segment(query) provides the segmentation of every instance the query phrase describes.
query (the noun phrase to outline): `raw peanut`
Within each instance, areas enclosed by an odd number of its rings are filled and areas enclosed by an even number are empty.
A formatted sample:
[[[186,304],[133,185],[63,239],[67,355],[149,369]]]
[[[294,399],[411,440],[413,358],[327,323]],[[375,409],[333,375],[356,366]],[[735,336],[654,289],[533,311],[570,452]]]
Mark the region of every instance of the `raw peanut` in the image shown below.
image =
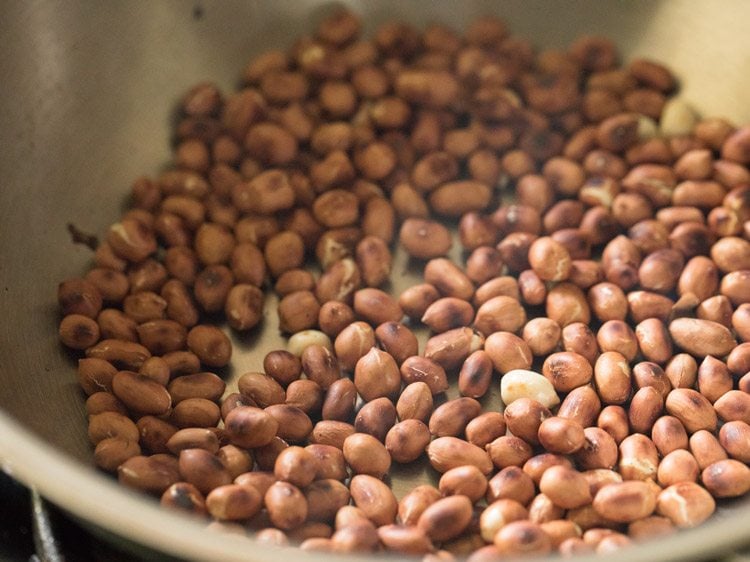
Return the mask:
[[[161,496],[160,505],[172,509],[179,509],[197,515],[205,515],[206,511],[205,498],[195,486],[186,482],[178,482],[168,487]]]
[[[494,297],[499,296],[507,296],[519,301],[521,297],[519,290],[519,281],[510,276],[500,276],[483,283],[477,290],[473,299],[473,304],[478,307]]]
[[[483,450],[478,447],[460,439],[448,436],[449,437],[440,437],[432,441],[427,447],[427,453],[431,464],[438,472],[443,473],[458,466],[469,465],[475,466],[484,474],[489,474],[492,470],[492,463],[488,454]]]
[[[262,373],[251,372],[243,374],[238,380],[237,385],[240,393],[245,396],[253,400],[259,407],[264,408],[273,404],[283,404],[285,399],[285,390],[272,378]]]
[[[165,388],[160,384],[146,377],[130,371],[120,371],[112,378],[112,388],[113,394],[127,406],[133,412],[150,415],[161,415],[167,413],[171,405],[171,397]]]
[[[504,331],[509,332],[517,332],[526,322],[526,313],[524,309],[517,300],[507,296],[496,296],[486,301],[478,308],[474,322],[474,328],[487,337],[496,332]]]
[[[231,343],[225,334],[215,327],[207,325],[197,325],[188,332],[187,339],[187,345],[191,352],[195,353],[203,363],[211,367],[222,367],[228,364],[232,353],[232,348]]]
[[[398,510],[398,502],[389,487],[383,482],[371,476],[363,474],[353,476],[350,485],[351,496],[355,506],[359,507],[370,520],[377,526],[393,524]]]
[[[338,301],[351,304],[354,292],[361,287],[361,274],[356,263],[348,257],[348,253],[342,251],[342,255],[337,255],[326,258],[325,263],[322,264],[325,270],[316,283],[315,294],[319,302]]]
[[[429,427],[431,434],[437,437],[451,436],[455,437],[463,433],[467,424],[482,412],[481,404],[473,398],[465,397],[461,397],[446,402],[434,410],[429,420]]]
[[[307,500],[301,491],[295,486],[289,483],[278,481],[269,487],[264,496],[264,503],[268,512],[269,518],[273,525],[283,530],[292,529],[302,524],[307,517],[308,511]]]
[[[652,486],[645,482],[635,481],[609,484],[600,489],[594,498],[593,507],[601,516],[609,520],[624,523],[629,523],[651,515],[656,507],[657,497]]]
[[[425,282],[432,285],[444,296],[449,296],[458,298],[469,301],[474,293],[474,288],[473,284],[467,276],[452,262],[445,258],[436,258],[429,261],[425,266],[424,275]]]
[[[421,318],[424,313],[431,304],[440,298],[438,290],[431,284],[425,283],[423,284],[415,285],[405,290],[401,295],[398,302],[405,314],[411,318]]]
[[[92,347],[86,350],[86,357],[106,361],[116,366],[121,366],[127,369],[139,369],[143,364],[151,355],[149,351],[144,346],[131,342],[112,339],[107,339],[101,341]]]
[[[563,466],[569,468],[573,468],[572,462],[567,457],[552,453],[542,453],[528,458],[523,464],[523,471],[528,474],[537,485],[548,468],[555,466]]]
[[[77,377],[79,384],[83,389],[86,394],[90,395],[100,391],[111,392],[111,383],[112,379],[118,370],[109,362],[98,358],[83,358],[78,361]]]
[[[592,496],[594,496],[604,487],[610,484],[623,482],[623,480],[619,473],[609,469],[594,469],[584,472],[583,474],[589,484],[589,486]]]
[[[604,402],[608,404],[622,404],[629,398],[631,390],[631,371],[627,359],[622,355],[616,351],[608,351],[601,354],[597,359],[594,368],[594,377],[599,395]]]
[[[422,455],[430,441],[431,435],[429,428],[421,421],[417,419],[404,419],[396,424],[390,429],[385,437],[385,445],[388,452],[393,460],[399,463],[406,463],[414,461]]]
[[[623,439],[619,446],[620,450],[619,471],[625,480],[646,480],[656,476],[658,465],[658,453],[654,444],[649,438],[641,434],[635,433]]]
[[[316,480],[324,480],[328,479],[343,480],[347,475],[345,462],[342,450],[329,445],[315,444],[311,444],[304,448],[316,458]]]
[[[278,429],[278,423],[271,415],[258,408],[247,406],[242,406],[234,409],[226,416],[225,425],[230,441],[239,447],[252,448],[268,444],[272,441]]]
[[[714,408],[721,419],[726,422],[739,420],[750,424],[750,395],[744,392],[737,390],[728,390],[715,401]]]
[[[571,509],[581,507],[588,504],[592,501],[588,483],[581,473],[569,468],[562,466],[552,466],[543,473],[539,486],[540,491],[550,498],[553,503],[565,509]]]
[[[728,327],[732,327],[732,319],[733,309],[730,301],[725,295],[715,295],[698,304],[695,309],[697,317],[700,319],[713,321]],[[690,298],[690,295],[686,295],[686,298]]]
[[[611,320],[624,320],[627,314],[628,308],[628,302],[624,293],[621,288],[614,284],[605,282],[597,284],[590,288],[588,294],[588,300],[592,310],[598,319],[604,322]]]
[[[562,330],[562,343],[564,351],[574,352],[584,356],[593,366],[600,351],[597,338],[588,326],[579,322],[566,325]],[[618,321],[610,321],[616,323]]]
[[[327,348],[320,345],[314,344],[305,348],[300,357],[300,365],[302,370],[309,380],[316,382],[323,390],[328,390],[332,384],[339,380],[341,375],[339,364],[335,355]]]
[[[677,527],[684,528],[695,527],[712,515],[715,509],[715,501],[707,491],[693,482],[681,482],[668,487],[657,496],[656,512],[670,519]]]
[[[108,392],[96,392],[88,397],[86,401],[86,413],[90,416],[109,411],[127,415],[127,409],[123,403],[112,394]]]
[[[230,484],[218,487],[211,491],[206,498],[206,507],[209,513],[217,520],[224,521],[244,520],[253,517],[261,509],[261,496],[251,488],[241,486],[234,484]]]
[[[559,408],[557,414],[559,417],[577,421],[581,426],[586,427],[594,425],[597,417],[601,410],[601,402],[596,392],[592,387],[587,385],[575,389],[568,393]]]
[[[608,432],[619,445],[629,434],[629,425],[627,413],[622,406],[610,405],[602,409],[597,420],[597,426]]]
[[[111,226],[107,234],[107,241],[115,254],[119,257],[134,263],[140,262],[156,251],[157,247],[156,239],[150,228],[145,224],[133,218],[124,218],[122,221]]]
[[[554,551],[558,548],[561,543],[570,538],[579,538],[581,534],[580,528],[573,522],[561,519],[545,522],[540,525],[542,529],[550,538]]]
[[[144,492],[161,495],[168,488],[177,482],[182,480],[177,460],[172,456],[160,454],[149,456],[133,456],[121,464],[117,469],[118,481],[128,487]]]
[[[357,400],[357,389],[351,379],[347,378],[341,378],[330,385],[325,395],[325,399],[322,406],[322,419],[327,420],[350,421],[354,415],[354,406]],[[287,400],[289,393],[287,389]]]
[[[286,390],[286,400],[285,404],[299,408],[306,414],[311,415],[320,412],[323,405],[323,390],[316,382],[305,379],[299,379],[290,383]]]
[[[372,288],[367,288],[354,292],[354,303],[353,307],[356,314],[368,322],[377,325],[390,321],[399,322],[403,316],[403,312],[395,299],[386,293],[378,289]]]
[[[467,440],[471,443],[481,448],[485,447],[489,443],[505,433],[506,425],[502,414],[498,412],[487,412],[476,417],[467,424],[465,432]]]
[[[727,453],[720,442],[714,434],[706,430],[699,430],[689,437],[689,449],[697,461],[700,468],[704,469],[711,464],[728,458]]]
[[[353,372],[358,361],[368,353],[375,344],[375,333],[370,325],[364,322],[354,322],[342,330],[336,338],[333,346],[340,365],[342,369],[349,372]]]
[[[472,503],[466,496],[454,495],[439,500],[431,504],[423,511],[418,520],[417,527],[425,532],[427,536],[434,541],[445,541],[456,537],[462,533],[469,524],[472,514]]]
[[[527,344],[534,355],[539,356],[547,355],[557,348],[562,334],[562,331],[558,323],[548,318],[531,318],[523,327],[522,337]]]
[[[175,406],[169,418],[172,423],[178,427],[182,428],[187,427],[215,427],[221,418],[221,411],[217,405],[213,402],[204,398],[188,398]]]
[[[604,323],[597,332],[596,339],[599,347],[602,352],[611,351],[616,351],[622,354],[628,361],[632,361],[636,356],[638,349],[638,342],[635,334],[628,324],[622,321],[612,320]]]
[[[719,441],[730,457],[746,463],[750,460],[750,426],[742,421],[732,421],[724,424],[721,428],[719,434]]]
[[[342,507],[348,504],[350,497],[349,491],[345,485],[334,479],[317,480],[304,489],[304,493],[308,506],[308,520],[324,522],[329,522],[334,519],[338,510]]]
[[[628,535],[635,540],[640,540],[659,537],[663,537],[675,533],[675,527],[671,521],[666,517],[654,515],[633,522],[628,525]]]
[[[585,443],[585,437],[583,428],[578,422],[564,418],[555,416],[543,420],[539,426],[538,433],[538,439],[542,446],[548,451],[555,453],[566,454],[570,454],[574,453],[583,447]]]
[[[529,520],[538,524],[562,518],[565,514],[565,510],[553,503],[549,497],[542,493],[538,493],[528,505],[529,515]],[[571,510],[571,513],[575,513],[578,510]],[[589,505],[581,509],[591,508]]]
[[[681,353],[674,356],[667,364],[665,368],[665,373],[673,388],[692,388],[697,378],[697,372],[698,366],[696,360],[690,355],[686,353]]]
[[[366,402],[381,397],[387,397],[394,399],[400,389],[401,383],[401,376],[398,365],[390,355],[373,347],[367,354],[357,361],[354,371],[354,383],[358,392]]]
[[[525,462],[531,458],[533,454],[532,447],[524,440],[514,436],[500,436],[485,447],[493,464],[500,469],[510,466],[522,466]]]
[[[736,497],[744,495],[750,488],[750,469],[744,463],[731,459],[725,459],[711,464],[704,469],[701,474],[701,480],[704,486],[715,498]]]
[[[433,551],[434,547],[431,541],[424,531],[418,528],[414,527],[395,525],[388,525],[378,528],[378,537],[385,547],[389,550],[405,554],[426,554]]]
[[[514,521],[524,520],[528,518],[528,511],[523,505],[516,501],[511,499],[498,499],[492,503],[482,512],[479,522],[480,532],[483,539],[487,542],[491,542],[499,530],[508,524]]]
[[[421,321],[434,332],[439,333],[456,328],[470,325],[474,316],[474,309],[469,302],[453,297],[446,297],[437,300],[428,307],[421,319]]]
[[[550,552],[552,547],[550,538],[542,529],[539,525],[528,521],[514,521],[502,527],[494,537],[493,542],[501,555],[522,556],[544,555]]]
[[[472,353],[464,362],[459,373],[458,382],[458,387],[461,395],[477,398],[484,396],[489,389],[493,372],[493,367],[492,362],[488,354],[484,350],[479,350]]]
[[[563,281],[567,279],[570,273],[571,261],[571,257],[566,248],[560,243],[549,237],[541,237],[534,241],[529,249],[528,257],[531,267],[534,271],[542,280],[549,281]]]
[[[483,336],[468,328],[457,328],[429,338],[424,349],[424,357],[446,369],[453,369],[457,367],[472,353],[480,349],[485,342]]]
[[[668,395],[665,402],[665,408],[668,413],[680,420],[688,433],[694,433],[703,429],[710,431],[715,430],[717,425],[717,416],[715,411],[708,400],[701,394],[691,389],[685,389],[681,388],[672,390]]]
[[[164,319],[167,302],[157,294],[150,291],[143,291],[138,293],[129,295],[123,300],[123,310],[126,315],[139,323],[144,323],[150,320]]]
[[[452,246],[452,240],[450,232],[446,227],[437,222],[420,218],[407,218],[402,225],[399,234],[399,241],[410,256],[419,259],[430,259],[445,256]]]
[[[660,454],[664,456],[675,450],[688,448],[688,436],[684,426],[680,420],[673,416],[662,416],[655,421],[651,430],[651,437]]]
[[[732,377],[725,363],[711,356],[706,356],[698,370],[697,387],[698,391],[706,397],[710,402],[714,402],[715,407],[722,418],[728,421],[724,416],[721,416],[721,409],[727,411],[723,406],[725,403],[730,405],[730,410],[736,404],[736,400],[741,401],[737,405],[741,404],[745,397],[750,398],[742,393],[733,394],[727,401],[723,402],[721,406],[717,407],[716,403],[726,394],[732,391],[733,382]],[[750,403],[745,402],[749,407]]]
[[[499,499],[509,499],[517,501],[523,505],[527,505],[533,498],[535,493],[535,485],[533,480],[520,467],[510,466],[501,470],[489,480],[487,494],[486,498],[488,502],[493,502]]]
[[[711,258],[718,268],[724,272],[731,272],[750,269],[750,242],[741,238],[734,236],[729,236],[719,239],[711,248]]]
[[[473,180],[463,180],[443,184],[430,192],[428,199],[431,207],[437,214],[454,217],[458,217],[468,212],[484,210],[491,201],[492,193],[487,184]]]
[[[425,422],[432,412],[433,406],[433,393],[429,385],[421,380],[416,382],[408,383],[403,389],[396,405],[396,409],[400,420],[415,419]]]
[[[357,244],[356,251],[356,258],[357,264],[361,272],[364,284],[369,287],[376,287],[382,285],[389,277],[391,270],[391,254],[385,242],[380,238],[373,236],[366,236]]]
[[[218,453],[220,446],[218,438],[214,432],[207,428],[195,428],[191,427],[177,431],[166,441],[166,448],[175,455],[179,455],[182,450],[196,448],[204,449],[214,454]]]
[[[593,370],[591,364],[581,355],[574,352],[566,352],[552,353],[546,358],[542,368],[543,375],[550,381],[557,392],[566,392],[583,385],[587,384],[593,376]]]
[[[531,444],[539,444],[538,434],[541,423],[552,415],[548,408],[537,401],[526,397],[521,397],[506,405],[505,409],[503,413],[504,419],[504,423],[513,435],[522,439]]]
[[[504,266],[499,251],[493,247],[487,246],[482,246],[474,250],[466,260],[466,272],[468,277],[474,282],[478,284],[484,283],[503,274]]]
[[[223,486],[231,483],[231,476],[222,463],[215,455],[203,449],[186,449],[180,452],[179,459],[179,469],[180,473],[186,481],[196,486],[201,493],[207,494],[217,487]]]
[[[700,357],[711,355],[718,357],[727,355],[737,344],[731,333],[725,326],[711,321],[692,318],[678,318],[669,323],[669,332],[675,343],[690,354]]]
[[[281,300],[278,305],[279,327],[282,332],[289,333],[296,333],[307,329],[316,328],[320,306],[317,299],[311,291],[302,290],[304,291],[296,291],[285,296]]]
[[[387,398],[378,398],[361,406],[354,423],[356,431],[371,435],[383,442],[388,431],[395,424],[397,416],[397,412],[393,403]]]
[[[669,453],[663,457],[659,465],[657,476],[657,481],[663,488],[680,482],[695,482],[700,474],[700,470],[696,460],[689,452],[683,449],[679,449]]]
[[[734,376],[735,375],[740,376],[750,371],[750,344],[746,343],[742,343],[732,350],[726,360],[727,366]]]
[[[129,459],[141,455],[141,449],[137,442],[129,441],[119,437],[112,437],[101,440],[96,446],[94,452],[94,461],[99,468],[108,472],[116,472],[117,468]]]
[[[640,433],[649,434],[656,420],[661,414],[664,407],[664,400],[658,390],[651,386],[644,386],[637,391],[632,397],[629,412],[629,419],[631,428],[635,431]]]
[[[750,273],[746,270],[732,272],[725,275],[721,280],[720,289],[721,294],[729,298],[733,305],[739,306],[750,301],[750,296],[747,289],[747,281]]]
[[[519,337],[509,332],[494,332],[484,342],[485,350],[490,357],[496,370],[506,374],[515,370],[526,370],[530,368],[532,363],[532,354],[525,341]]]
[[[391,464],[391,460],[390,455],[383,444],[374,437],[370,435],[362,433],[354,433],[345,439],[343,445],[344,458],[355,474],[368,474],[380,478],[388,472]]]
[[[398,505],[398,519],[402,524],[410,526],[415,526],[421,515],[428,506],[440,499],[442,495],[438,489],[430,485],[419,485],[408,492],[401,500]]]
[[[230,444],[220,448],[217,455],[229,472],[232,477],[236,479],[240,475],[245,473],[252,469],[254,460],[250,452]]]
[[[289,404],[277,404],[266,407],[264,411],[274,417],[279,425],[277,433],[278,437],[287,441],[296,443],[304,441],[311,433],[313,426],[312,422],[307,414],[297,407]]]
[[[468,465],[463,467],[457,467],[448,471],[441,476],[439,483],[439,488],[442,493],[447,496],[454,495],[463,495],[467,497],[474,503],[484,497],[488,485],[486,476],[474,466]]]
[[[679,319],[670,323],[670,330],[668,334],[666,327],[662,321],[656,318],[649,318],[639,323],[635,328],[635,333],[638,343],[640,349],[645,358],[659,364],[665,364],[672,356],[672,343],[669,335],[674,333],[672,330],[672,324],[683,319]]]
[[[586,298],[581,289],[569,282],[563,282],[556,285],[548,292],[545,304],[546,315],[557,322],[563,327],[573,323],[580,322],[588,324],[590,320],[590,309]]]
[[[350,306],[342,302],[334,301],[330,301],[323,304],[320,309],[318,319],[318,324],[321,330],[330,337],[335,338],[345,328],[355,321],[355,315]]]
[[[86,316],[79,314],[69,314],[63,318],[59,327],[58,334],[61,342],[69,348],[79,350],[84,350],[96,344],[100,337],[101,333],[100,328],[96,321]]]

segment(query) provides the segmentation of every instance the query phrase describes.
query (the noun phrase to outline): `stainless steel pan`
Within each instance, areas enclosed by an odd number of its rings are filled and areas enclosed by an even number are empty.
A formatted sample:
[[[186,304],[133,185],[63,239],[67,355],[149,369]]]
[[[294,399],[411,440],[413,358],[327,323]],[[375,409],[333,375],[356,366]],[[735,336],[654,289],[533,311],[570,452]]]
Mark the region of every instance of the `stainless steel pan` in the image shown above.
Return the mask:
[[[73,361],[57,342],[55,290],[59,280],[83,273],[91,256],[89,250],[70,241],[66,224],[99,234],[120,215],[131,181],[140,174],[154,174],[169,160],[169,119],[175,101],[194,82],[210,78],[229,90],[246,60],[267,47],[284,47],[307,30],[328,6],[324,1],[204,1],[61,2],[34,0],[0,3],[0,315],[0,458],[4,468],[71,513],[126,538],[190,559],[267,560],[279,554],[235,537],[214,534],[179,516],[161,511],[154,502],[129,492],[91,468],[91,450],[86,438],[83,398],[75,382]],[[515,32],[533,39],[538,46],[565,46],[580,33],[603,33],[615,39],[627,57],[644,54],[670,63],[681,79],[683,96],[704,114],[726,116],[740,123],[750,122],[750,33],[750,4],[743,0],[587,1],[368,1],[350,2],[371,29],[388,18],[402,18],[421,25],[438,20],[460,28],[478,14],[494,12],[506,17]],[[750,539],[747,529],[749,499],[725,510],[705,527],[629,551],[621,556],[632,560],[679,560],[719,553]],[[254,351],[244,342],[235,370],[257,364],[264,350],[274,345],[271,321]],[[299,558],[317,558],[295,550]]]

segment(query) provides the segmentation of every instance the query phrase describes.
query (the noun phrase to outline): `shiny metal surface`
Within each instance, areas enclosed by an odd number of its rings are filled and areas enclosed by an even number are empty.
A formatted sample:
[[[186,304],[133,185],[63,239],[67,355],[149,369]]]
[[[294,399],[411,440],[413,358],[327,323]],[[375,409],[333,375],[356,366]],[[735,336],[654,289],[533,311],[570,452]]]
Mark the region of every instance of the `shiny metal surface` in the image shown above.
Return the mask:
[[[211,79],[230,90],[246,60],[268,47],[283,47],[308,30],[330,3],[319,1],[199,1],[64,2],[33,0],[26,2],[3,2],[0,23],[0,220],[0,408],[0,458],[7,469],[63,507],[107,529],[173,554],[200,559],[270,559],[271,550],[207,532],[175,515],[163,513],[149,500],[130,494],[91,469],[91,450],[86,438],[84,401],[75,381],[73,360],[57,342],[56,285],[62,279],[83,273],[91,257],[89,249],[71,242],[65,224],[100,235],[121,213],[131,181],[140,174],[155,174],[170,159],[169,126],[174,102],[196,81]],[[403,18],[420,25],[439,20],[460,28],[478,14],[494,12],[505,16],[515,33],[532,38],[538,46],[564,46],[580,33],[603,33],[614,38],[627,58],[639,54],[668,62],[682,81],[682,95],[704,114],[726,116],[740,123],[750,122],[750,36],[745,29],[750,17],[750,3],[743,1],[532,1],[399,2],[349,1],[365,18],[367,30],[390,18]],[[749,539],[745,535],[750,506],[739,505],[706,527],[626,553],[627,559],[677,560],[722,550]],[[268,307],[264,333],[243,338],[233,364],[235,373],[259,367],[264,352],[279,344],[274,312]],[[417,469],[394,476],[397,493],[424,475]]]

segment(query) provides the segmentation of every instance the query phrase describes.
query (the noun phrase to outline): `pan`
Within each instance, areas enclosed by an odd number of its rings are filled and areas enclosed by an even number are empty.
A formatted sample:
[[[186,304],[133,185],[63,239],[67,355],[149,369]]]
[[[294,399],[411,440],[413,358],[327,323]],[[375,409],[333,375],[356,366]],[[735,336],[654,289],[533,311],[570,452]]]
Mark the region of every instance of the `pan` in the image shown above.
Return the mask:
[[[188,518],[161,510],[154,501],[128,491],[93,468],[92,451],[86,437],[85,398],[76,384],[74,359],[57,341],[56,285],[61,279],[83,274],[92,257],[90,249],[74,241],[70,232],[101,235],[123,212],[131,180],[143,174],[154,175],[169,162],[171,115],[176,102],[191,85],[210,78],[227,92],[236,86],[239,69],[253,56],[267,49],[287,47],[333,7],[329,2],[313,0],[239,1],[180,0],[105,2],[3,2],[0,23],[0,287],[0,459],[3,469],[70,513],[106,531],[171,555],[198,560],[271,560],[279,551],[235,536],[212,533]],[[363,18],[366,33],[388,19],[402,19],[420,26],[439,21],[461,29],[478,15],[493,13],[505,18],[514,32],[531,39],[539,47],[564,47],[580,34],[604,34],[615,40],[625,57],[648,56],[668,63],[680,79],[682,95],[702,114],[728,117],[736,123],[750,123],[750,35],[746,33],[750,4],[741,0],[699,2],[680,0],[622,2],[618,0],[524,1],[347,1]],[[750,504],[738,500],[700,528],[612,555],[613,560],[679,560],[718,555],[750,540],[746,530]],[[283,344],[270,314],[262,331],[235,342],[239,351],[227,378],[258,366],[265,352]],[[396,495],[426,477],[420,468],[394,475]],[[393,283],[399,288],[416,279],[409,271]],[[324,559],[320,554],[291,551],[299,559]]]

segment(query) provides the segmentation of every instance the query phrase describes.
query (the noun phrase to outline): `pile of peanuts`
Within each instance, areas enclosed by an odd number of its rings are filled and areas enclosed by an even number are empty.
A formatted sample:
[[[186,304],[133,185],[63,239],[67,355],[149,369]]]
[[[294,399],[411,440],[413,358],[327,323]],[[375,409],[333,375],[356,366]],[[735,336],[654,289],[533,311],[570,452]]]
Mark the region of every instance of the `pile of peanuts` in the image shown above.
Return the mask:
[[[437,24],[420,31],[399,21],[378,27],[371,40],[359,39],[361,23],[354,14],[339,10],[286,51],[267,51],[246,66],[241,90],[225,95],[210,83],[198,84],[182,100],[173,167],[155,179],[139,178],[132,187],[133,207],[105,235],[88,274],[59,284],[60,340],[68,347],[85,353],[78,366],[96,464],[127,486],[157,496],[167,506],[212,519],[211,527],[250,535],[266,543],[337,552],[398,551],[436,562],[467,556],[474,562],[510,556],[612,551],[636,541],[699,525],[714,513],[717,499],[743,496],[750,487],[750,130],[718,118],[702,119],[676,94],[676,78],[662,64],[639,58],[623,66],[613,42],[603,37],[581,37],[566,50],[536,51],[493,16],[476,20],[462,35]],[[277,293],[279,329],[289,337],[288,348],[265,354],[261,372],[245,372],[229,390],[223,378],[234,348],[221,322],[238,331],[259,330],[269,289]],[[396,498],[387,481],[391,465],[417,462],[425,456],[439,478]],[[388,290],[397,245],[422,272],[424,281],[394,296]],[[492,385],[499,385],[505,411],[485,411]],[[420,354],[419,329],[431,332]],[[464,253],[451,260],[456,235]],[[460,397],[445,399],[454,380]]]

